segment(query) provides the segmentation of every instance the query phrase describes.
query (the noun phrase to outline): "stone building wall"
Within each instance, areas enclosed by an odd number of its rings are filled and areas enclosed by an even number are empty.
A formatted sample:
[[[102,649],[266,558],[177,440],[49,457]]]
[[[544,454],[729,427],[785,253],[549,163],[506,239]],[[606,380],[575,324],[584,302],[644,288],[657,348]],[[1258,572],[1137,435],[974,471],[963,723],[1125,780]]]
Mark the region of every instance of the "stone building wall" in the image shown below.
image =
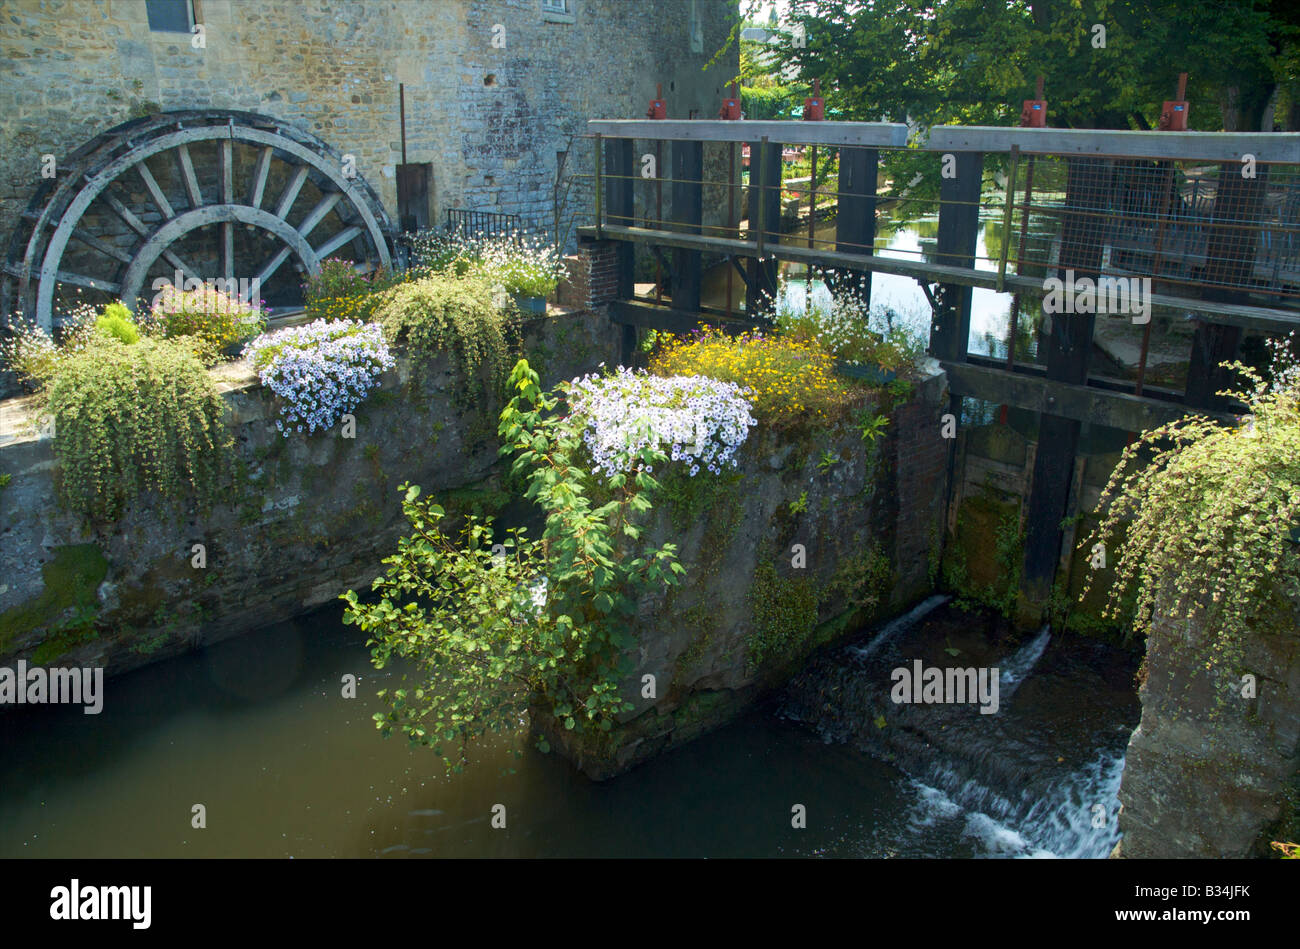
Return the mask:
[[[527,225],[550,227],[557,157],[593,118],[641,118],[657,81],[664,83],[671,118],[714,115],[726,80],[738,71],[735,47],[715,67],[701,70],[727,37],[736,4],[727,0],[568,0],[569,17],[545,13],[540,0],[195,0],[206,48],[196,49],[185,34],[150,31],[145,0],[0,0],[0,234],[6,240],[40,182],[41,155],[64,156],[94,136],[130,118],[162,110],[221,108],[261,112],[308,130],[356,161],[358,173],[371,183],[396,221],[396,165],[402,161],[398,85],[405,84],[407,161],[432,163],[433,220],[442,220],[450,207],[521,214]],[[566,169],[586,174],[593,168],[589,140],[579,140]],[[568,209],[586,211],[591,199],[579,182]]]

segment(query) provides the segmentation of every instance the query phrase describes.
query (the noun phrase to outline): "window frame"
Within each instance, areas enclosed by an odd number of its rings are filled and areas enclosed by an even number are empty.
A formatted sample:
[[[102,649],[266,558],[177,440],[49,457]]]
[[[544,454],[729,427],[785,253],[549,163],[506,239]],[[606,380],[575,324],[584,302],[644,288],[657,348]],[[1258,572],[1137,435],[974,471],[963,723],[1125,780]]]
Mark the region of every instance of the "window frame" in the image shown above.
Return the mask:
[[[197,6],[197,0],[184,0],[188,22],[188,26],[182,31],[174,29],[155,27],[149,19],[150,0],[144,0],[146,11],[146,21],[150,33],[166,33],[176,35],[192,35],[194,28],[200,21]]]
[[[576,23],[575,10],[576,0],[540,0],[540,7],[544,22],[567,23]],[[555,3],[563,4],[561,9],[550,5]]]

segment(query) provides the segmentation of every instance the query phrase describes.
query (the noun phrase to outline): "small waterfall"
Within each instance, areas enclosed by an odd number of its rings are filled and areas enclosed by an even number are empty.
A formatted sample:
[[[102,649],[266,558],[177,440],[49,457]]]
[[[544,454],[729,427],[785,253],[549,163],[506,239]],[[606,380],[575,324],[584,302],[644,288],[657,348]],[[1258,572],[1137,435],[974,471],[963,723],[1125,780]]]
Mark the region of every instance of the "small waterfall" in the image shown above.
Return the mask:
[[[1019,684],[1028,676],[1043,654],[1051,637],[1050,629],[1045,625],[1035,638],[1023,646],[1000,664],[999,680],[1002,698],[1009,698]]]
[[[907,613],[885,624],[875,636],[864,646],[850,646],[845,650],[859,659],[868,658],[878,651],[880,647],[904,630],[909,630],[934,610],[950,600],[951,596],[939,594],[931,596]]]
[[[969,853],[978,857],[1104,858],[1118,841],[1118,793],[1128,734],[1136,723],[1138,709],[1126,653],[1072,635],[1054,639],[1047,626],[1012,650],[1003,645],[1009,633],[995,618],[944,607],[947,597],[932,597],[855,645],[817,659],[786,686],[780,712],[817,732],[824,740],[845,743],[892,763],[906,775],[905,793],[913,798],[904,823],[887,831],[894,839],[876,841],[881,853]],[[984,716],[972,703],[899,704],[890,699],[890,670],[919,658],[928,665],[995,666],[999,669],[1000,710]]]
[[[973,839],[977,856],[1033,858],[1106,858],[1119,839],[1117,820],[1124,755],[1110,750],[1101,752],[1093,762],[1040,790],[1007,796],[963,776],[941,762],[927,769],[926,779],[910,779],[917,796],[909,821],[909,831],[920,835],[939,825],[961,823],[960,836]]]

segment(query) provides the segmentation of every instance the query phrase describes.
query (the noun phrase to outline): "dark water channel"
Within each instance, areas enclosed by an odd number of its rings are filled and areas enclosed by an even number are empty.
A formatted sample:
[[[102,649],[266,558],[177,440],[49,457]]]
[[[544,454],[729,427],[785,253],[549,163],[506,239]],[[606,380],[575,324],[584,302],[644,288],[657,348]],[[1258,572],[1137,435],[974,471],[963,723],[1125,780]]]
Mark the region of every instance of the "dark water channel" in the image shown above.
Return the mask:
[[[868,752],[842,720],[798,723],[786,717],[808,693],[795,691],[784,699],[609,783],[590,783],[560,758],[527,748],[518,760],[508,753],[524,739],[483,747],[467,772],[447,778],[431,753],[379,736],[371,720],[385,673],[375,672],[356,629],[341,625],[337,608],[308,616],[107,681],[104,709],[97,717],[69,707],[17,708],[0,715],[0,857],[386,857],[609,856],[613,857],[1105,855],[1114,827],[1088,831],[1087,808],[1100,795],[1114,795],[1125,736],[1137,718],[1128,660],[1120,653],[1046,645],[1024,670],[1023,688],[1002,703],[1008,719],[981,741],[1006,742],[1005,755],[1021,764],[990,770],[938,756],[890,763]],[[943,607],[906,632],[919,643],[961,636],[1017,651],[967,616]],[[850,648],[818,658],[796,686],[805,690],[816,675],[843,684],[862,674]],[[1057,734],[1072,749],[1063,767],[1035,741],[1035,734]],[[343,699],[341,681],[348,672],[361,678],[356,699]],[[1069,696],[1079,686],[1094,697],[1084,717]],[[1041,796],[1037,810],[1014,802],[1026,787]],[[807,829],[791,828],[791,807],[806,806]],[[207,828],[191,828],[192,805],[206,806]],[[506,805],[506,829],[490,826],[495,804]],[[1053,829],[1062,812],[1070,816],[1070,834]]]

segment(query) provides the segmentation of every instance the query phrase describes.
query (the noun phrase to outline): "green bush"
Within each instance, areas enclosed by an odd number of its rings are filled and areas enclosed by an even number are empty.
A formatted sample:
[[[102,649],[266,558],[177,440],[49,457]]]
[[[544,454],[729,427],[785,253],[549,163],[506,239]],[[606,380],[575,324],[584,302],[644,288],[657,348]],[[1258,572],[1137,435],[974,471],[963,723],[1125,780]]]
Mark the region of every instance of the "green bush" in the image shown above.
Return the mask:
[[[467,515],[458,536],[447,534],[445,508],[420,497],[420,487],[404,484],[403,510],[412,527],[372,587],[377,595],[363,602],[355,591],[347,591],[343,621],[367,633],[375,667],[385,669],[394,658],[404,660],[400,687],[378,693],[390,708],[373,716],[382,735],[403,732],[413,744],[431,745],[450,771],[460,771],[469,759],[468,743],[493,733],[515,731],[538,704],[559,727],[596,734],[610,731],[619,715],[635,708],[619,692],[620,681],[632,670],[627,658],[629,631],[644,595],[663,591],[684,572],[672,543],[654,544],[642,535],[658,484],[647,471],[668,459],[653,445],[623,452],[614,465],[622,472],[605,481],[582,466],[584,421],[558,410],[569,389],[563,383],[554,394],[541,391],[537,374],[521,359],[509,379],[514,396],[498,417],[503,454],[513,455],[512,471],[527,482],[526,494],[547,514],[544,531],[536,538],[521,528],[509,530],[494,551],[492,519]],[[601,481],[617,495],[607,503],[595,505],[590,498]],[[547,739],[539,738],[538,748],[549,751]]]
[[[188,338],[187,347],[206,365],[213,365],[225,357],[227,349],[258,336],[266,325],[266,316],[259,302],[245,301],[208,285],[186,291],[167,285],[157,296],[143,324],[149,334],[171,339]]]
[[[179,501],[192,495],[203,503],[214,498],[227,467],[232,440],[222,420],[224,405],[203,365],[190,350],[188,340],[168,341],[145,337],[133,346],[97,333],[82,349],[67,354],[61,361],[44,397],[55,422],[54,448],[60,465],[60,490],[68,505],[94,519],[110,520],[118,517],[127,501],[146,489],[156,490],[164,499]]]
[[[404,346],[414,359],[421,363],[444,353],[451,353],[459,363],[469,383],[470,394],[481,391],[485,377],[493,388],[499,387],[510,371],[513,359],[519,352],[517,314],[507,301],[496,299],[493,289],[485,280],[471,277],[460,278],[437,274],[399,285],[385,295],[375,315],[391,344]]]
[[[95,323],[96,331],[116,338],[122,342],[129,345],[138,342],[140,335],[138,329],[132,320],[130,312],[121,302],[110,304],[98,318]]]
[[[383,292],[401,282],[401,277],[387,270],[379,269],[367,274],[358,273],[352,261],[331,258],[321,263],[321,274],[309,276],[303,286],[305,311],[312,319],[370,321],[383,299]]]
[[[1208,633],[1206,642],[1197,644],[1194,667],[1231,673],[1220,681],[1219,701],[1233,694],[1230,680],[1239,673],[1246,642],[1272,628],[1294,635],[1294,612],[1300,601],[1300,496],[1300,367],[1283,344],[1275,344],[1271,380],[1238,363],[1228,364],[1254,386],[1232,394],[1248,405],[1250,414],[1238,425],[1226,427],[1204,416],[1187,417],[1141,434],[1125,451],[1098,503],[1099,526],[1078,548],[1090,552],[1098,544],[1114,566],[1105,617],[1121,619],[1126,595],[1136,592],[1135,631],[1144,635],[1158,616],[1183,628],[1199,617]],[[1089,576],[1082,595],[1090,590],[1095,574]]]

